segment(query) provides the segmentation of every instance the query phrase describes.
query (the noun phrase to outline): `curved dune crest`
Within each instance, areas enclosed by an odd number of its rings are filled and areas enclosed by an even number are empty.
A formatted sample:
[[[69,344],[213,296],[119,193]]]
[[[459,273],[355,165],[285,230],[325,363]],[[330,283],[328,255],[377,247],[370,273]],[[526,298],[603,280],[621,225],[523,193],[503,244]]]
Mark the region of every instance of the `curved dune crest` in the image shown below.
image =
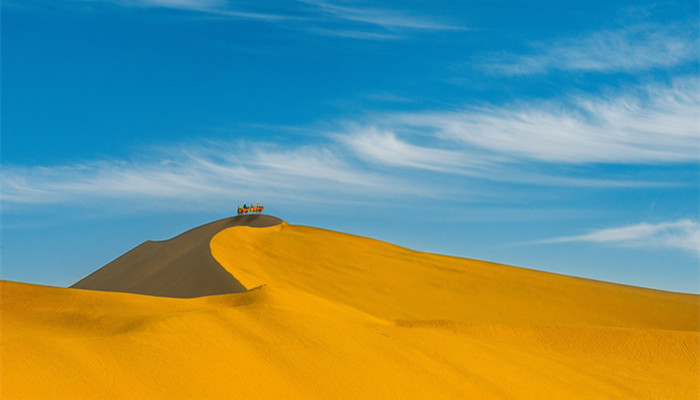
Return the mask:
[[[156,278],[168,279],[179,258],[207,254],[216,268],[251,290],[193,298],[160,297],[113,291],[59,288],[0,281],[0,398],[105,399],[123,398],[212,399],[250,398],[261,399],[382,399],[399,398],[422,399],[697,399],[700,392],[700,296],[611,284],[479,261],[418,252],[375,240],[314,228],[290,225],[274,218],[247,222],[269,227],[233,226],[235,218],[207,224],[162,243],[161,249],[184,250],[180,253],[155,253],[107,264],[117,272],[105,271],[94,278],[103,289],[113,279],[153,289],[151,280],[134,278],[137,260],[155,260],[159,267],[145,267]]]
[[[229,228],[218,233],[211,242],[213,256],[245,285],[269,285],[273,288],[292,290],[300,289],[317,296],[352,307],[382,319],[412,321],[413,325],[440,325],[440,321],[459,321],[468,323],[528,326],[538,325],[605,326],[697,331],[700,326],[698,296],[654,290],[585,279],[469,259],[419,252],[372,239],[310,227],[281,224],[267,229]]]
[[[266,227],[283,223],[279,218],[265,215],[249,215],[222,219],[190,230],[169,240],[145,242],[72,285],[71,288],[123,292],[156,296],[183,298],[199,297],[219,294],[244,292],[246,288],[231,274],[221,267],[211,255],[209,248],[209,243],[213,236],[224,229],[235,226]]]

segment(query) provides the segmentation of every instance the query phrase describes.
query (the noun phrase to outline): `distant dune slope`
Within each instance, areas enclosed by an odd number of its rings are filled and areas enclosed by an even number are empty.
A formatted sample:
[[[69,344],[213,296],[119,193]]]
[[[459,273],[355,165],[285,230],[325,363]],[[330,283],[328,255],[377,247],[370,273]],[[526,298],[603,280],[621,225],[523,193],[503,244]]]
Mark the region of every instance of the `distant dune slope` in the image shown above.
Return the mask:
[[[283,221],[275,217],[264,215],[249,215],[223,219],[195,228],[169,240],[145,242],[71,286],[73,288],[125,292],[148,295],[186,298],[228,293],[244,292],[246,288],[235,277],[225,270],[214,260],[209,249],[209,242],[216,233],[233,226],[265,227],[279,224]]]
[[[421,253],[367,238],[279,222],[268,227],[232,226],[224,220],[184,233],[202,237],[215,264],[251,291],[193,298],[154,297],[128,293],[57,288],[0,281],[0,399],[113,399],[117,398],[218,399],[244,398],[263,399],[465,399],[700,399],[700,296],[652,290],[581,279],[467,259]]]
[[[285,223],[268,229],[230,228],[218,233],[211,242],[213,256],[246,286],[270,285],[276,288],[293,288],[353,307],[382,319],[395,320],[440,320],[509,325],[576,325],[691,330],[698,330],[700,324],[698,296],[654,290],[590,280],[468,259],[418,252],[372,239],[309,227],[289,225]]]

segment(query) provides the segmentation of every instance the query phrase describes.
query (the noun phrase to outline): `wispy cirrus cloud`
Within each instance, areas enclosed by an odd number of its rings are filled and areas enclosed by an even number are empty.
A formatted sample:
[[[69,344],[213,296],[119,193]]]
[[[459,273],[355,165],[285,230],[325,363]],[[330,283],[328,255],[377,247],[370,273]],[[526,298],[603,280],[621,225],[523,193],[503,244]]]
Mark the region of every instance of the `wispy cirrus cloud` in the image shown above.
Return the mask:
[[[542,244],[577,242],[584,242],[604,244],[614,246],[641,248],[661,248],[682,250],[700,257],[700,222],[688,219],[683,219],[675,221],[656,223],[641,223],[592,231],[586,234],[549,239],[536,242]]]
[[[697,27],[672,27],[649,24],[621,28],[616,30],[605,30],[578,37],[555,40],[551,42],[534,43],[530,54],[503,54],[489,57],[482,67],[490,72],[506,75],[528,75],[545,73],[551,70],[609,72],[631,72],[659,68],[666,68],[696,59],[698,55],[698,41],[695,34]]]
[[[399,39],[402,37],[394,33],[376,32],[356,30],[343,30],[323,28],[309,28],[309,30],[326,36],[331,36],[358,39],[380,40],[382,41]]]
[[[357,155],[363,159],[373,163],[398,167],[405,167],[429,170],[441,172],[458,172],[469,165],[482,164],[482,160],[470,159],[464,156],[463,152],[448,149],[434,148],[412,144],[406,141],[399,139],[393,131],[380,131],[373,127],[359,127],[350,134],[337,136],[338,140]]]
[[[91,0],[95,2],[106,2],[125,7],[158,8],[186,11],[191,11],[200,13],[209,14],[237,19],[253,20],[267,22],[277,22],[304,19],[298,14],[271,12],[250,8],[246,9],[231,3],[225,0],[121,0]]]
[[[337,196],[353,193],[355,199],[363,197],[362,193],[370,193],[374,198],[401,193],[410,193],[416,191],[392,178],[352,168],[344,159],[325,147],[300,147],[292,149],[279,149],[270,144],[241,142],[235,143],[216,142],[206,145],[178,146],[154,153],[147,159],[128,161],[116,160],[50,167],[5,167],[0,174],[2,185],[2,199],[6,204],[63,204],[115,200],[135,200],[143,202],[180,202],[203,201],[224,197],[266,194],[269,199],[291,199],[313,201],[331,193]]]
[[[645,85],[606,95],[576,95],[562,101],[537,101],[513,105],[472,107],[461,110],[382,114],[362,126],[350,126],[343,140],[359,157],[397,166],[442,170],[465,167],[488,166],[530,162],[575,165],[602,163],[629,164],[691,163],[698,162],[699,134],[700,82],[695,78],[682,78],[669,85],[655,84]],[[412,140],[430,145],[411,144]]]
[[[650,84],[603,96],[574,96],[565,101],[537,101],[515,105],[470,107],[461,110],[384,113],[351,121],[335,121],[316,132],[322,139],[283,147],[262,141],[187,145],[178,144],[136,160],[102,160],[68,165],[24,167],[5,165],[0,173],[3,201],[7,204],[63,203],[128,199],[136,201],[164,200],[169,202],[203,200],[247,193],[267,193],[270,198],[324,199],[366,199],[434,196],[458,190],[460,198],[475,188],[474,180],[504,184],[513,183],[566,186],[657,186],[672,183],[690,185],[685,179],[698,166],[700,93],[697,78],[685,78],[668,85]],[[597,164],[646,166],[665,165],[691,165],[684,169],[660,170],[654,178],[620,175],[614,178],[589,166]],[[425,172],[417,178],[414,171]]]
[[[246,3],[223,0],[91,0],[96,3],[103,2],[115,4],[125,7],[158,8],[195,12],[223,17],[269,22],[284,22],[286,28],[296,27],[302,30],[327,36],[369,40],[381,40],[400,39],[402,31],[429,31],[458,30],[462,28],[425,15],[416,15],[400,9],[381,8],[358,5],[339,4],[335,2],[316,0],[302,0],[290,2],[281,7],[274,7],[274,13],[270,6],[263,3],[250,2]],[[301,24],[290,25],[290,23],[295,21]]]
[[[301,0],[305,3],[315,6],[321,11],[341,20],[357,22],[367,24],[380,26],[387,29],[405,29],[428,30],[454,30],[462,28],[432,19],[428,17],[411,15],[407,13],[396,10],[389,9],[375,8],[341,5],[329,1],[317,0]]]
[[[219,0],[111,0],[112,2],[126,6],[144,6],[159,7],[183,9],[188,9],[203,10],[220,8],[226,4],[225,1]]]

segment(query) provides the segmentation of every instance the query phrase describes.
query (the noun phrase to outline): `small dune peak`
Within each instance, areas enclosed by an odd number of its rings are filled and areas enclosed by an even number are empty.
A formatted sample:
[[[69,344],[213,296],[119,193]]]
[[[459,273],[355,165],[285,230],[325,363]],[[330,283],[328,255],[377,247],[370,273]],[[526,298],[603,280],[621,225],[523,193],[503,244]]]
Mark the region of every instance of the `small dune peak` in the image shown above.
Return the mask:
[[[221,219],[189,230],[168,240],[158,241],[147,241],[138,246],[72,285],[71,288],[105,291],[123,292],[164,297],[189,298],[231,293],[241,293],[248,290],[212,257],[209,245],[212,238],[220,231],[235,226],[244,226],[258,228],[271,227],[285,222],[274,216],[259,214],[248,214]]]

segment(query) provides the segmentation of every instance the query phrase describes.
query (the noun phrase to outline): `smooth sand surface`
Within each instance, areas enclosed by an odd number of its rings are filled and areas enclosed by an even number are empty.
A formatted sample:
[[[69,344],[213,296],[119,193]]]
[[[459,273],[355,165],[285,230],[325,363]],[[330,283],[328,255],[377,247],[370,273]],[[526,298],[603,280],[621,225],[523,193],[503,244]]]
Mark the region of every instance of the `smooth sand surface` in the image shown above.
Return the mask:
[[[421,253],[371,239],[284,223],[264,228],[237,226],[218,231],[209,242],[211,256],[231,275],[251,291],[186,299],[49,287],[3,281],[0,287],[1,312],[0,394],[3,399],[28,398],[179,398],[408,399],[700,399],[700,297],[599,282],[460,258]]]

